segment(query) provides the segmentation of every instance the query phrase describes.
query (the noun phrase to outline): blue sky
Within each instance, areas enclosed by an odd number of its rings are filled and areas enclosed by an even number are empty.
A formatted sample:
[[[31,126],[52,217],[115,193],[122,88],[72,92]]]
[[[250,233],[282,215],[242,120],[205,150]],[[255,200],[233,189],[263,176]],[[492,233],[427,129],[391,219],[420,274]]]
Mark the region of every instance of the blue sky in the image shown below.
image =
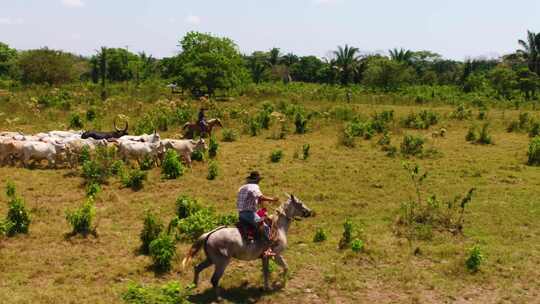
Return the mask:
[[[196,30],[233,38],[244,54],[256,50],[266,50],[274,46],[281,48],[283,52],[293,52],[297,54],[324,56],[339,45],[347,43],[367,52],[378,52],[397,47],[419,50],[425,49],[437,52],[448,58],[459,59],[482,56],[492,57],[513,51],[518,47],[517,39],[524,38],[527,29],[540,32],[540,0],[516,0],[512,1],[492,0],[379,0],[375,1],[355,0],[0,0],[0,40],[18,49],[28,49],[46,46],[86,55],[91,54],[102,45],[112,47],[127,47],[133,51],[145,51],[157,57],[171,56],[178,51],[178,42],[187,31]]]

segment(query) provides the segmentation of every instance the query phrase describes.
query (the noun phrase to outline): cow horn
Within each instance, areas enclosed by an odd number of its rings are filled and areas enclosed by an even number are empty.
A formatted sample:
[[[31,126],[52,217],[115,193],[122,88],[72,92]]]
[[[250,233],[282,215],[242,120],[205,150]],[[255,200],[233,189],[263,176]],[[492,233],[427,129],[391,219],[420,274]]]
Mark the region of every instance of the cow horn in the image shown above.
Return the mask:
[[[127,118],[123,117],[122,116],[124,115],[119,115],[115,118],[114,123],[114,127],[117,132],[126,132],[128,129],[128,122]],[[117,125],[117,120],[122,119],[122,117],[125,123],[125,128],[122,130],[119,129]]]

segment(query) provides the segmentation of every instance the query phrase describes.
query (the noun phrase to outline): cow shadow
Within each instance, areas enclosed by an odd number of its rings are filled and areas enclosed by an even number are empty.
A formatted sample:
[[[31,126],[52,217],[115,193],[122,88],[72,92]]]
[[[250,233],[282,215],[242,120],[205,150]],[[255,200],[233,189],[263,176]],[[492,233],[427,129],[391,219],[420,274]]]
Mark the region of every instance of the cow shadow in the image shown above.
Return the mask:
[[[256,303],[264,296],[272,294],[279,290],[275,290],[265,291],[259,287],[251,287],[244,284],[243,285],[226,289],[222,288],[221,291],[221,298],[227,302],[225,303],[251,304]],[[212,288],[207,288],[204,292],[188,297],[188,300],[194,303],[208,304],[209,303],[217,303],[216,299],[215,292]]]

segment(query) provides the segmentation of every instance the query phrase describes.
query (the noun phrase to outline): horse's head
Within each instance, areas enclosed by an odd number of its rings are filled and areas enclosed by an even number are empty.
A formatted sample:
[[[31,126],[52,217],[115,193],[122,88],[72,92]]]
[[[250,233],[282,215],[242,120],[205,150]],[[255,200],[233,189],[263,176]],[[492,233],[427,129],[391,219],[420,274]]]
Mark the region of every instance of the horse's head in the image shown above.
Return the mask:
[[[289,197],[287,204],[286,212],[287,216],[292,218],[300,216],[305,218],[310,217],[313,213],[311,209],[306,206],[303,202],[293,195],[288,195]]]

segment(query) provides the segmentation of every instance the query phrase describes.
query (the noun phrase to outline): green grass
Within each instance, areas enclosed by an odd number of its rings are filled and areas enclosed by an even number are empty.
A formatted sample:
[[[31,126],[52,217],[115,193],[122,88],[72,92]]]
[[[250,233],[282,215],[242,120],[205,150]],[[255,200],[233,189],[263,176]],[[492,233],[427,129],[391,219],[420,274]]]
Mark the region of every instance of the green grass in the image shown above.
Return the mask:
[[[137,255],[145,210],[150,210],[166,222],[175,216],[175,199],[184,194],[201,200],[202,206],[214,208],[218,214],[234,213],[236,192],[250,170],[258,169],[265,178],[260,185],[266,195],[281,195],[285,191],[295,194],[317,213],[316,217],[293,223],[289,231],[289,248],[285,255],[291,271],[287,288],[271,293],[261,293],[257,290],[262,284],[259,260],[247,263],[232,262],[221,282],[228,302],[243,303],[253,299],[269,303],[358,303],[359,299],[379,303],[440,303],[467,300],[472,303],[510,302],[531,303],[537,300],[540,254],[540,203],[538,199],[539,168],[526,165],[529,140],[527,133],[509,133],[505,130],[511,120],[518,120],[518,110],[489,109],[490,134],[497,140],[495,145],[470,145],[464,140],[471,120],[449,119],[454,106],[415,106],[391,105],[391,99],[385,100],[388,105],[372,105],[372,97],[365,97],[365,104],[355,103],[348,105],[355,114],[365,117],[384,110],[393,110],[396,122],[410,113],[428,109],[440,114],[438,125],[449,130],[444,138],[432,138],[429,130],[406,130],[406,134],[424,136],[442,157],[413,159],[429,172],[423,196],[434,193],[443,198],[451,198],[476,186],[477,190],[466,212],[463,235],[434,232],[430,241],[411,241],[397,237],[392,229],[401,204],[417,195],[401,165],[402,158],[388,158],[377,144],[377,136],[369,140],[359,139],[356,147],[346,147],[338,143],[344,121],[325,117],[324,113],[345,103],[296,100],[308,111],[323,113],[310,119],[307,134],[291,134],[283,141],[268,140],[272,130],[261,130],[258,136],[243,136],[235,142],[221,142],[218,156],[220,175],[216,180],[207,181],[208,163],[198,162],[179,180],[162,180],[160,168],[150,169],[143,189],[137,192],[122,186],[119,178],[111,177],[95,200],[98,238],[64,237],[71,229],[64,219],[64,211],[76,209],[87,195],[82,178],[68,169],[49,170],[0,167],[0,185],[12,179],[32,214],[32,226],[28,235],[0,240],[0,295],[7,297],[11,303],[120,303],[131,282],[162,286],[173,280],[186,287],[192,280],[192,270],[181,271],[180,261],[191,244],[179,242],[170,272],[157,276],[148,266],[152,264],[150,257]],[[59,109],[40,110],[39,115],[23,101],[34,95],[30,90],[15,94],[10,103],[0,103],[0,129],[36,132],[67,127],[70,113]],[[112,128],[113,116],[121,112],[135,122],[156,105],[119,95],[99,106],[101,115],[96,118],[106,130]],[[365,246],[361,253],[337,249],[346,218],[362,225],[362,241]],[[260,100],[243,97],[233,100],[215,104],[220,110],[243,109],[253,114],[260,110]],[[280,148],[285,155],[293,155],[303,144],[312,145],[308,163],[287,156],[278,163],[271,163],[268,159],[270,152]],[[477,273],[472,273],[465,267],[472,245],[480,245],[487,257]],[[211,269],[202,273],[200,286],[194,292],[204,298],[210,285]],[[400,127],[390,126],[393,144],[401,144],[405,132]],[[228,117],[223,120],[225,128],[243,129],[242,120]],[[327,233],[326,242],[314,243],[313,236],[319,227]],[[85,113],[89,106],[75,99],[72,112]],[[163,139],[179,133],[178,124],[161,133]],[[6,197],[0,196],[0,217],[7,213]],[[295,130],[293,116],[288,122],[291,130]],[[539,112],[530,109],[531,116],[539,116]],[[271,277],[278,280],[279,270]],[[223,138],[219,129],[215,137]],[[179,99],[170,103],[183,104]]]

